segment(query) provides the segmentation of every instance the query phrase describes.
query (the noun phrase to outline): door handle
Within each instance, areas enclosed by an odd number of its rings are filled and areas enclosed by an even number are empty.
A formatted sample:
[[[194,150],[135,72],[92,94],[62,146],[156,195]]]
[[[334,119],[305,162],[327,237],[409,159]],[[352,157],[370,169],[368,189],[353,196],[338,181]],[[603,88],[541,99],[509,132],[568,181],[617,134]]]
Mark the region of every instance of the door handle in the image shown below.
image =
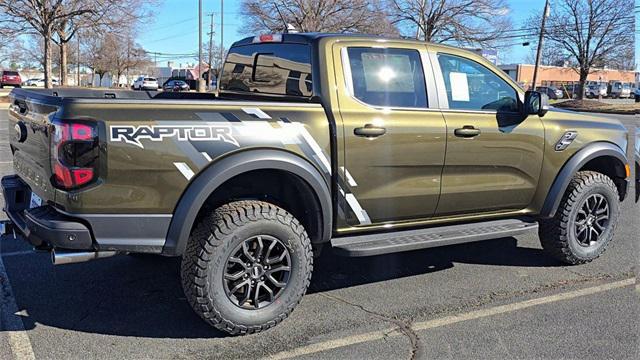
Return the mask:
[[[463,126],[463,128],[455,129],[454,132],[455,136],[460,137],[467,138],[471,138],[477,136],[481,134],[481,130],[476,128],[472,126],[466,125],[468,126]]]
[[[362,137],[371,138],[378,137],[383,135],[386,134],[386,128],[380,127],[375,126],[371,124],[367,124],[363,127],[357,128],[354,129],[354,135]]]

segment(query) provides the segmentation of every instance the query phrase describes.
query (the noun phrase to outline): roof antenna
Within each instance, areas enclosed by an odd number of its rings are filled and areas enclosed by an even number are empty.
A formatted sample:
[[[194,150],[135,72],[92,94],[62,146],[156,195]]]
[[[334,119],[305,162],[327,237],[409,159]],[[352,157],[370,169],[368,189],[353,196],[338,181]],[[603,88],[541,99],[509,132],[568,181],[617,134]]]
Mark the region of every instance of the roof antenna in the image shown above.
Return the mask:
[[[287,23],[279,9],[279,8],[277,3],[274,3],[275,8],[282,22],[283,22],[284,28],[283,32],[284,34],[288,34],[289,32],[289,26],[291,26]]]

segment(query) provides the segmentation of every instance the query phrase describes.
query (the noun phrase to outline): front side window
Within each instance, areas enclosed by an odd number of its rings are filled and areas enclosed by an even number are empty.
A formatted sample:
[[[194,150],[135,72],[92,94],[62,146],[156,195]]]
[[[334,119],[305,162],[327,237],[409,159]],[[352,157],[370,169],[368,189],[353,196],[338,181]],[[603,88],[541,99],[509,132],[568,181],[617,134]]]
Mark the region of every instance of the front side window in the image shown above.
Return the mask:
[[[468,59],[452,55],[440,53],[438,59],[444,80],[450,109],[471,110],[490,110],[512,112],[518,112],[518,96],[516,90],[491,70],[476,62]]]
[[[354,97],[369,105],[387,107],[422,108],[428,108],[425,80],[420,54],[417,50],[354,47],[347,49],[351,78],[352,89]]]

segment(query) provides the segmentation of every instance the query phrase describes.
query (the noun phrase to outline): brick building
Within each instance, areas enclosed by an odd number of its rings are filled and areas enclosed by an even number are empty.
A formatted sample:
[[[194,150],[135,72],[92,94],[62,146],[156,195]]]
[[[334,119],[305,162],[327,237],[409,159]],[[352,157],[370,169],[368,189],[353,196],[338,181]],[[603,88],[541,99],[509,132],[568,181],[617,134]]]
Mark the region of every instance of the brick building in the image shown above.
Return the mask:
[[[579,76],[577,72],[571,68],[567,67],[547,66],[540,66],[538,75],[537,86],[552,86],[571,85],[579,82]],[[626,71],[603,69],[597,69],[588,75],[588,81],[598,81],[607,83],[611,81],[620,81],[637,85],[638,77],[636,71]],[[525,88],[529,88],[532,84],[535,65],[525,64],[508,64],[498,66],[512,78]]]

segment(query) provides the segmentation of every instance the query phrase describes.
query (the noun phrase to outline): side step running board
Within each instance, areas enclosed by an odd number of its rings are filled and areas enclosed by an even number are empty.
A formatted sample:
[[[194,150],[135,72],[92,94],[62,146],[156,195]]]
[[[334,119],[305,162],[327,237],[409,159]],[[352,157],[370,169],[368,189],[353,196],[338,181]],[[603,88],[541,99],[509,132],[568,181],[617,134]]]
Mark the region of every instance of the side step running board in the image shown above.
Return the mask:
[[[533,220],[506,219],[483,222],[443,226],[414,230],[382,233],[335,238],[331,240],[331,244],[338,254],[353,257],[368,256],[415,250],[420,249],[487,240],[516,235],[538,229],[538,223]]]

